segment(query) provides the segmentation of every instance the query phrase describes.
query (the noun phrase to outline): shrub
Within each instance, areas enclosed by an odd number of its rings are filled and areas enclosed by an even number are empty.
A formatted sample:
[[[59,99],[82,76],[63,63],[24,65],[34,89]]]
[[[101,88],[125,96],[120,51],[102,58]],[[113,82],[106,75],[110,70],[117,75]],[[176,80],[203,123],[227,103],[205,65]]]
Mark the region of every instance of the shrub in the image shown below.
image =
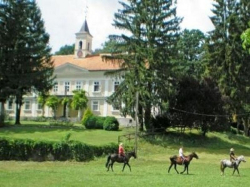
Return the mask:
[[[85,126],[87,129],[103,129],[103,125],[104,119],[101,119],[104,117],[96,116],[90,116],[87,120]]]
[[[49,123],[50,126],[62,126],[71,127],[75,124],[73,123],[68,120],[51,120]]]
[[[96,116],[97,120],[96,118],[96,127],[99,129],[103,129],[103,126],[106,119],[106,117]]]
[[[115,131],[119,130],[119,124],[118,120],[114,117],[106,117],[106,121],[105,119],[103,126],[103,129],[109,131]]]
[[[154,116],[156,117],[151,117],[151,121],[150,122],[152,126],[155,130],[156,131],[165,131],[165,129],[169,128],[171,126],[169,118],[169,117],[165,112],[165,114]]]
[[[87,108],[84,113],[82,120],[82,125],[86,126],[86,121],[87,123],[88,118],[94,115],[90,109],[88,108]]]
[[[107,154],[116,152],[117,148],[117,144],[112,144],[104,146],[94,146],[85,144],[80,142],[72,141],[53,142],[45,141],[38,141],[18,139],[13,140],[2,138],[0,138],[0,160],[16,160],[25,161],[29,160],[38,161],[54,160],[63,161],[69,160],[82,161],[86,161],[94,159],[94,157],[98,156],[102,156]]]

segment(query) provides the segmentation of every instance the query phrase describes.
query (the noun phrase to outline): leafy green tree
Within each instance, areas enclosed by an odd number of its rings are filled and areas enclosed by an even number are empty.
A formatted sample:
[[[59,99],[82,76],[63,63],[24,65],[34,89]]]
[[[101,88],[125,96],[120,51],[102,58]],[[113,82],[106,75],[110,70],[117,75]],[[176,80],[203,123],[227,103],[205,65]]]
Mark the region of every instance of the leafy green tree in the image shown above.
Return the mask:
[[[58,50],[60,51],[55,52],[55,55],[70,55],[74,54],[75,44],[71,44],[73,45],[67,45],[63,46]]]
[[[250,28],[246,29],[241,35],[242,43],[242,45],[244,49],[249,51],[250,54]],[[250,27],[250,23],[249,21],[249,25]]]
[[[116,41],[114,40],[110,40],[110,38],[107,42],[106,40],[104,44],[102,44],[102,48],[96,49],[93,53],[93,54],[108,53],[112,53],[116,50],[114,49],[116,45]]]
[[[55,120],[56,118],[56,114],[58,107],[60,103],[60,99],[56,96],[54,95],[52,95],[48,97],[46,101],[46,105],[52,109],[53,113],[53,116]]]
[[[84,114],[82,119],[82,123],[85,127],[86,125],[86,123],[88,119],[92,116],[94,116],[94,115],[90,108],[87,108],[84,112]]]
[[[74,94],[72,99],[71,106],[73,109],[78,110],[78,120],[80,121],[82,117],[82,110],[86,108],[88,103],[88,99],[86,95],[86,92],[83,90],[74,90],[73,93]]]
[[[20,124],[20,113],[23,102],[23,95],[31,92],[35,90],[39,92],[46,92],[52,88],[53,78],[53,63],[51,60],[51,49],[49,46],[49,35],[45,32],[44,23],[42,19],[40,10],[37,6],[35,0],[2,0],[0,3],[0,54],[1,58],[0,69],[0,74],[1,80],[5,82],[4,87],[1,87],[2,92],[6,93],[15,97],[16,111],[15,124]]]
[[[172,124],[179,125],[185,128],[186,127],[192,128],[195,126],[200,127],[201,130],[204,136],[209,131],[215,131],[228,130],[227,115],[225,115],[224,105],[224,100],[220,92],[216,83],[210,78],[204,78],[201,82],[190,76],[184,76],[178,84],[178,91],[174,98],[171,100],[170,105],[171,116]]]
[[[221,93],[230,98],[230,109],[227,113],[246,114],[237,117],[240,122],[245,117],[245,130],[248,129],[249,124],[247,122],[249,110],[250,94],[250,89],[249,85],[250,79],[250,73],[249,54],[242,47],[241,35],[243,31],[247,29],[247,24],[249,21],[250,12],[248,11],[250,7],[249,1],[243,0],[232,0],[228,1],[224,0],[216,0],[213,11],[214,15],[211,20],[215,27],[215,30],[211,31],[209,35],[208,48],[209,65],[207,71],[211,76],[217,80]]]
[[[42,117],[44,117],[44,112],[45,114],[44,108],[46,104],[46,101],[49,96],[49,93],[45,93],[41,92],[38,97],[37,100],[40,105],[41,105],[42,109]]]
[[[71,98],[67,97],[63,97],[60,101],[61,105],[62,103],[63,109],[63,117],[66,118],[67,116],[67,107],[69,107],[71,102]]]
[[[150,127],[150,122],[152,107],[156,106],[162,109],[165,103],[160,96],[169,94],[169,88],[171,85],[169,81],[169,77],[173,76],[172,65],[171,61],[177,57],[177,50],[176,46],[178,39],[181,19],[176,16],[176,7],[175,1],[169,0],[149,0],[141,1],[129,0],[128,3],[120,2],[122,9],[115,13],[114,26],[119,29],[127,31],[128,35],[124,34],[120,35],[111,35],[110,37],[111,41],[115,41],[110,51],[112,51],[112,55],[106,58],[110,60],[115,60],[121,62],[121,69],[113,73],[113,75],[122,77],[124,80],[115,93],[109,99],[110,102],[116,104],[117,102],[125,105],[122,110],[133,116],[136,102],[135,96],[137,91],[139,94],[139,111],[140,130],[143,130],[143,122],[148,130]]]

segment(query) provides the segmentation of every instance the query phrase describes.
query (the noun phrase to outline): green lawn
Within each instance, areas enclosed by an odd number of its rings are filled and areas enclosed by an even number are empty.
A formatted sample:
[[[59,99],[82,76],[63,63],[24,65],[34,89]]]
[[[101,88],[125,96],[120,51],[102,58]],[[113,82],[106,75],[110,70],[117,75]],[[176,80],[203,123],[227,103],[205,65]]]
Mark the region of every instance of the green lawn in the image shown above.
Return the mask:
[[[181,136],[177,133],[173,131],[164,136],[163,135],[140,137],[138,144],[138,158],[130,160],[132,171],[131,173],[127,167],[122,173],[122,165],[115,163],[114,168],[114,172],[107,172],[105,167],[106,157],[98,158],[92,161],[86,162],[29,162],[7,161],[0,161],[0,187],[14,187],[18,186],[33,187],[47,186],[52,187],[71,187],[76,186],[97,187],[132,186],[155,187],[168,186],[179,187],[177,186],[204,187],[216,186],[221,187],[235,186],[242,187],[249,186],[250,168],[250,142],[248,137],[244,137],[227,133],[208,133],[206,137],[202,137],[196,131],[188,132]],[[67,133],[71,133],[71,139],[73,139],[92,144],[99,145],[117,141],[117,136],[130,132],[134,132],[134,129],[123,129],[117,132],[111,132],[100,130],[87,130],[76,128],[59,129],[29,126],[25,127],[6,127],[0,129],[0,136],[19,138],[49,139],[59,141],[65,137]],[[168,175],[169,157],[178,153],[178,149],[180,144],[184,145],[185,153],[188,154],[194,151],[199,155],[199,160],[193,159],[189,168],[189,175],[176,173],[173,167]],[[219,163],[221,159],[229,158],[229,149],[234,146],[236,155],[244,155],[247,161],[246,163],[241,163],[239,168],[241,176],[236,175],[232,176],[233,169],[226,168],[224,177],[220,175]],[[183,166],[177,166],[178,171],[183,171]],[[125,142],[125,144],[133,144],[133,142]]]
[[[131,159],[130,164],[131,164],[132,172],[131,173],[127,167],[124,172],[121,171],[123,165],[115,163],[114,167],[114,172],[107,172],[104,166],[107,158],[102,158],[89,162],[36,162],[17,162],[13,161],[7,162],[0,162],[0,183],[2,187],[14,187],[18,186],[33,187],[47,186],[54,187],[65,186],[63,187],[84,186],[98,187],[131,186],[157,187],[166,186],[188,186],[197,187],[226,186],[241,186],[239,187],[249,186],[250,166],[250,162],[242,163],[240,166],[240,170],[241,176],[236,175],[232,177],[232,169],[225,169],[225,176],[220,176],[219,165],[219,160],[228,156],[226,155],[215,155],[203,153],[198,153],[201,159],[190,162],[189,175],[183,174],[177,174],[173,168],[172,169],[169,174],[167,173],[169,165],[168,157],[169,157],[168,149],[164,149],[160,155],[144,156],[138,151],[139,159]],[[178,165],[177,170],[182,171],[183,167]]]
[[[124,128],[118,131],[91,130],[84,129],[81,124],[77,124],[72,127],[50,127],[47,123],[35,122],[29,122],[23,121],[22,125],[16,126],[18,125],[9,125],[0,129],[0,137],[8,137],[18,139],[24,139],[43,140],[56,141],[60,141],[64,140],[67,135],[70,134],[70,140],[80,141],[88,144],[97,145],[101,145],[111,143],[118,142],[118,136],[128,133],[134,132],[134,128]]]

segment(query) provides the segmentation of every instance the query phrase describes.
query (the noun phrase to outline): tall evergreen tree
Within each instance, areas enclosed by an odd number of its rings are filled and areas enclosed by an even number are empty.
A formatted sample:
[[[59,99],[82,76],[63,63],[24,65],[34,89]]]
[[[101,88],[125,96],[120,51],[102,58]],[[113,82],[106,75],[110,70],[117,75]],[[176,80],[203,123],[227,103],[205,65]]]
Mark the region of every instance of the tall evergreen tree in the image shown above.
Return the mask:
[[[121,61],[122,69],[115,73],[117,75],[121,75],[124,80],[117,92],[111,96],[113,102],[118,101],[125,104],[126,111],[134,112],[135,103],[135,93],[139,92],[139,120],[141,123],[140,129],[142,130],[142,124],[145,123],[147,129],[150,129],[150,119],[153,106],[161,108],[166,106],[170,85],[169,78],[173,76],[172,65],[172,60],[175,59],[177,52],[176,46],[180,30],[179,25],[182,19],[176,16],[176,1],[170,0],[146,0],[142,1],[132,0],[127,0],[128,3],[120,2],[122,9],[115,13],[114,26],[119,29],[126,31],[127,35],[126,34],[111,36],[110,38],[116,41],[111,58]],[[164,96],[164,101],[160,96]]]
[[[180,38],[178,42],[178,51],[180,60],[178,62],[177,71],[180,71],[181,74],[187,75],[195,77],[200,78],[204,70],[203,64],[202,62],[204,54],[204,49],[206,36],[205,35],[202,31],[195,29],[191,30],[185,29],[185,30],[181,32]]]
[[[211,20],[215,27],[215,30],[210,33],[210,38],[208,47],[209,57],[209,72],[213,77],[217,79],[220,89],[224,95],[228,96],[231,100],[230,106],[231,110],[227,112],[240,114],[248,113],[249,111],[250,97],[249,92],[250,74],[248,73],[250,69],[249,58],[249,54],[242,49],[241,34],[246,29],[250,14],[249,10],[250,6],[249,2],[245,0],[216,0],[213,11],[214,15]],[[238,119],[243,119],[243,115],[240,115]]]
[[[4,92],[8,92],[8,94],[14,96],[16,100],[16,116],[15,123],[20,125],[20,112],[23,101],[23,95],[35,90],[39,92],[45,92],[51,89],[53,80],[52,73],[53,75],[53,63],[51,60],[51,49],[48,44],[49,40],[49,35],[45,32],[44,23],[41,17],[41,13],[35,1],[36,0],[2,0],[0,3],[1,8],[0,11],[0,39],[1,46],[0,51],[1,55],[0,73],[1,77],[7,84],[6,86],[1,88]]]

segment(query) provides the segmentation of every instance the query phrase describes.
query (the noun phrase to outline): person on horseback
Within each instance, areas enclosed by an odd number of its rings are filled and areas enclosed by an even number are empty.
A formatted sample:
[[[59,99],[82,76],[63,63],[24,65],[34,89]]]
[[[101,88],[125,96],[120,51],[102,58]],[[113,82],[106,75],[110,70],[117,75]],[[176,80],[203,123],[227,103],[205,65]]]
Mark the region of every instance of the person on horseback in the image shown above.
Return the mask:
[[[230,150],[230,154],[229,157],[230,155],[230,160],[232,163],[232,165],[235,165],[236,157],[234,151],[234,150],[232,147]]]
[[[185,160],[185,157],[183,153],[183,146],[181,146],[179,150],[179,155],[182,160],[182,164],[184,164]]]
[[[123,147],[123,143],[121,143],[120,142],[118,151],[119,157],[123,158],[124,162],[125,160],[125,151]]]

